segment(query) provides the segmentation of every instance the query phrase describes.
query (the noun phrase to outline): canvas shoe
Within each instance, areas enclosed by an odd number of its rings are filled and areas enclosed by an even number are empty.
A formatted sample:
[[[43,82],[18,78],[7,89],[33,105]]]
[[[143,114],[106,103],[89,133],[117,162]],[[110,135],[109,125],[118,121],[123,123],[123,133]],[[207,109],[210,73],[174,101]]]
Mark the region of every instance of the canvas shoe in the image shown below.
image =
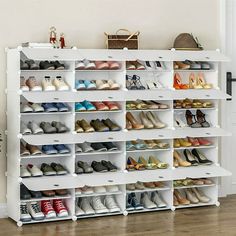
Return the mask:
[[[56,199],[54,200],[53,201],[53,207],[57,215],[57,217],[67,217],[69,215],[68,212],[61,199]]]
[[[106,191],[110,193],[117,192],[119,191],[119,187],[116,185],[110,185],[106,186]]]
[[[20,107],[21,112],[24,113],[28,113],[33,112],[33,109],[27,104],[21,104]]]
[[[25,156],[30,155],[30,151],[26,148],[22,142],[20,142],[20,154],[21,156]]]
[[[31,197],[34,198],[42,198],[42,193],[39,191],[34,191],[30,190]]]
[[[31,129],[28,128],[26,124],[22,121],[21,120],[21,124],[20,131],[22,135],[27,135],[32,134],[32,133]]]
[[[43,220],[45,217],[43,213],[41,212],[40,207],[38,202],[31,202],[27,203],[29,214],[30,212],[31,217],[35,220]]]
[[[82,216],[87,214],[77,205],[76,204],[75,211],[75,215],[78,216]]]
[[[56,78],[52,80],[54,81],[52,82],[54,86],[55,86],[58,91],[68,91],[70,89],[68,84],[65,82],[61,76],[56,76]]]
[[[151,201],[147,193],[142,193],[141,196],[140,202],[142,203],[145,208],[149,209],[153,209],[157,207],[157,205],[153,202]]]
[[[56,171],[57,175],[64,175],[68,173],[68,171],[59,163],[53,163],[55,162],[51,163],[51,167]]]
[[[34,112],[44,112],[44,108],[39,104],[35,103],[28,103],[31,108],[32,108]]]
[[[29,150],[30,154],[33,155],[41,155],[42,153],[42,152],[37,146],[33,145],[27,143],[26,145],[26,149]]]
[[[30,128],[33,134],[43,134],[44,133],[43,129],[38,126],[38,124],[37,124],[33,121],[29,121],[27,127],[28,125],[29,130]]]
[[[87,162],[79,161],[78,160],[77,165],[78,167],[82,168],[84,173],[93,173],[93,169]]]
[[[106,195],[104,199],[104,203],[107,208],[109,211],[109,212],[113,213],[116,212],[120,212],[120,208],[117,204],[113,196],[109,195]]]
[[[86,153],[91,152],[95,151],[94,150],[90,145],[88,142],[83,142],[85,143],[81,143],[79,146],[81,147],[82,151]]]
[[[45,134],[48,134],[57,133],[57,129],[54,127],[48,122],[42,122],[41,121],[40,126]]]
[[[58,154],[58,151],[52,146],[54,145],[43,145],[42,148],[43,153],[46,153],[44,154],[49,155]]]
[[[47,220],[48,219],[57,217],[56,216],[56,213],[53,208],[51,204],[50,200],[45,200],[41,201],[41,210],[45,216]]]
[[[20,221],[24,222],[28,222],[32,220],[30,219],[32,219],[30,215],[27,207],[27,203],[21,203],[20,206]]]
[[[54,147],[58,152],[60,154],[65,154],[70,153],[70,150],[63,144],[56,144],[58,145],[54,145]]]
[[[40,67],[40,69],[45,70],[54,70],[55,68],[54,64],[53,63],[46,60],[47,61],[40,61],[39,65]]]
[[[95,214],[95,212],[93,208],[91,206],[89,200],[88,202],[88,198],[84,197],[84,199],[83,197],[79,204],[80,208],[84,211],[86,215],[91,215]]]
[[[43,172],[36,166],[32,164],[28,164],[27,167],[28,171],[30,172],[32,177],[36,177],[43,176]]]
[[[93,208],[96,214],[104,214],[109,212],[109,211],[106,207],[102,202],[100,197],[99,196],[95,196],[91,198],[91,205]]]
[[[29,88],[26,83],[26,80],[23,75],[22,77],[21,75],[20,80],[20,89],[24,92],[30,91],[29,90]]]
[[[42,88],[39,84],[34,76],[30,76],[26,81],[26,85],[28,86],[30,91],[42,91]]]
[[[157,206],[158,208],[162,208],[167,207],[167,205],[163,200],[160,194],[156,191],[157,192],[152,192],[151,199]]]
[[[20,187],[20,199],[22,200],[26,200],[31,199],[31,195],[29,190],[28,189],[25,185],[21,184]]]
[[[52,81],[50,77],[51,76],[45,76],[43,80],[42,81],[42,86],[44,91],[55,91],[56,89],[54,85],[53,86]]]
[[[106,188],[103,186],[95,186],[97,187],[93,187],[94,194],[95,193],[106,193]]]
[[[51,103],[43,103],[41,104],[45,112],[58,112],[58,108],[56,107]]]
[[[53,106],[57,108],[59,112],[68,112],[69,110],[68,106],[66,104],[62,103],[53,103]]]
[[[31,173],[29,172],[25,166],[21,165],[20,168],[20,177],[24,178],[29,177],[31,177]]]
[[[65,66],[62,62],[61,64],[58,60],[56,61],[50,62],[54,65],[55,69],[56,70],[64,70],[65,68]]]
[[[53,121],[52,121],[51,125],[56,128],[58,134],[59,133],[64,133],[70,130],[61,122]]]
[[[78,90],[85,90],[86,88],[86,87],[83,80],[76,80],[75,83],[75,89]]]
[[[128,196],[128,204],[129,204],[136,210],[143,210],[143,208],[144,208],[142,203],[139,202],[137,198],[135,193],[130,193]]]
[[[52,176],[57,174],[57,172],[49,165],[45,163],[42,163],[41,168],[41,170],[45,176]]]

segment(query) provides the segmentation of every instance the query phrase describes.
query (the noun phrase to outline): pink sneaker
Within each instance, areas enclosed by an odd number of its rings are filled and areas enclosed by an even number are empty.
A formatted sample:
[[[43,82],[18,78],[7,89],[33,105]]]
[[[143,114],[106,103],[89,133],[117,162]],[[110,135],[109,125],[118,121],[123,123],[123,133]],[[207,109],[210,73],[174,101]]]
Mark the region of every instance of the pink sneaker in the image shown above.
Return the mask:
[[[113,70],[117,70],[120,69],[120,64],[118,62],[114,61],[109,61],[107,62],[109,66],[109,69]]]
[[[95,61],[96,69],[99,70],[105,70],[109,69],[109,64],[105,61]]]

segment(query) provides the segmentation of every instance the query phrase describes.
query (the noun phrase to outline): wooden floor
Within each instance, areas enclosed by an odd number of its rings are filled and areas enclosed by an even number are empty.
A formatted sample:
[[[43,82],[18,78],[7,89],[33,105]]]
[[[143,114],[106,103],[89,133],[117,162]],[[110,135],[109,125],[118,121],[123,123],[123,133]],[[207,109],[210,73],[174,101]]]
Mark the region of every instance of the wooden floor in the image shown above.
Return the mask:
[[[47,223],[28,225],[18,228],[13,220],[5,219],[0,219],[0,236],[51,236],[93,236],[97,235],[101,236],[122,235],[140,235],[144,236],[149,235],[182,236],[198,236],[225,235],[230,236],[236,235],[236,195],[233,195],[226,198],[221,199],[221,205],[219,208],[215,207],[203,207],[188,209],[177,210],[174,212],[169,211],[138,214],[133,214],[126,217],[122,216],[105,217],[89,219],[84,219],[76,222],[68,221],[53,223]]]

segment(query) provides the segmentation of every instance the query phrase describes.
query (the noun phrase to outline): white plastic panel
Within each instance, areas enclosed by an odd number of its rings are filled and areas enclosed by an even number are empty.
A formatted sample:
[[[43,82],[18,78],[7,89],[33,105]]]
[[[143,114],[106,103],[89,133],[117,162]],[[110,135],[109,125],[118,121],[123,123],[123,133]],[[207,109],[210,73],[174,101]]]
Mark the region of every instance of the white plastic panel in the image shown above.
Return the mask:
[[[70,91],[66,92],[58,92],[60,91],[52,92],[25,92],[22,94],[27,100],[35,103],[44,102],[80,102],[85,100],[89,98],[90,101],[123,101],[124,99],[124,91],[106,91],[102,90],[104,91],[86,91],[74,92]]]
[[[217,89],[189,89],[187,90],[173,90],[172,94],[172,98],[175,99],[183,99],[187,98],[196,99],[225,99],[230,98],[230,96],[222,91]]]
[[[173,130],[173,131],[172,137],[175,138],[194,137],[214,137],[229,136],[231,135],[230,132],[228,132],[221,128],[193,128],[188,127],[184,128],[178,128],[175,130]]]
[[[45,177],[25,178],[22,179],[22,183],[30,190],[37,191],[47,190],[60,189],[66,189],[75,188],[75,186],[79,187],[83,187],[84,185],[83,183],[71,175],[67,175],[65,176],[61,176],[51,177],[53,176]]]
[[[189,178],[204,178],[229,176],[231,175],[231,173],[223,168],[219,166],[215,166],[204,166],[198,167],[200,166],[194,167],[187,167],[177,168],[172,171],[172,178],[173,180]]]

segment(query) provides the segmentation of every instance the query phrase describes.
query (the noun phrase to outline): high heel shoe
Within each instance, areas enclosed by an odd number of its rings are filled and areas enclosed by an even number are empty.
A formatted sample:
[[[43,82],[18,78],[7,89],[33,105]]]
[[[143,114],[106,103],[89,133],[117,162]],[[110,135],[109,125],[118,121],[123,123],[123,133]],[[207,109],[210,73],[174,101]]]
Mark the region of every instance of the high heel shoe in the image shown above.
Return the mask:
[[[139,163],[131,157],[128,157],[127,163],[127,169],[129,170],[131,169],[128,169],[128,167],[131,168],[133,168],[137,170],[144,170],[145,168],[143,164]]]
[[[154,128],[154,124],[148,119],[143,111],[139,114],[140,118],[140,119],[142,123],[144,126],[144,128],[149,129],[150,129]]]
[[[208,203],[210,200],[211,199],[207,197],[200,189],[196,188],[192,188],[192,190],[195,194],[197,198],[198,198],[200,202],[204,203]]]
[[[132,80],[134,88],[133,89],[141,90],[145,90],[146,89],[141,82],[141,80],[140,76],[136,75],[133,75]]]
[[[186,127],[186,125],[182,119],[181,114],[180,113],[176,113],[174,116],[174,118],[175,126],[178,127],[182,128]]]
[[[211,89],[213,87],[212,84],[210,84],[206,83],[206,79],[205,81],[203,73],[199,73],[197,79],[197,83],[200,85],[205,89]]]
[[[200,111],[202,110],[197,110],[196,113],[198,123],[200,123],[202,127],[206,128],[210,127],[209,121],[208,123],[205,118],[205,114],[202,112]]]
[[[138,163],[143,164],[146,169],[149,170],[157,169],[157,167],[155,163],[151,163],[147,161],[144,157],[140,156],[138,162]]]
[[[191,73],[189,77],[189,88],[194,89],[203,89],[203,86],[198,83],[198,81],[195,76],[194,73]]]
[[[192,190],[193,189],[186,189],[185,192],[187,199],[191,202],[189,203],[195,204],[199,203],[199,200],[196,196]]]
[[[191,166],[191,163],[187,161],[184,161],[181,157],[179,153],[175,150],[173,154],[174,159],[177,160],[178,164],[178,166],[187,167]]]
[[[132,125],[126,117],[126,128],[127,130],[131,130],[132,129]]]
[[[126,118],[131,124],[133,129],[139,130],[144,128],[144,125],[139,123],[130,112],[127,112],[126,114]]]
[[[190,203],[190,201],[185,198],[180,192],[181,191],[179,191],[175,189],[174,192],[174,194],[176,198],[180,205],[189,205]]]
[[[182,84],[181,79],[181,77],[179,73],[175,73],[174,77],[174,81],[173,86],[175,89],[188,89],[189,86],[185,84]]]
[[[160,121],[160,120],[157,116],[153,115],[155,114],[153,113],[149,111],[149,112],[146,113],[147,118],[151,121],[155,128],[160,129],[166,127],[166,125]]]
[[[192,155],[197,159],[200,164],[210,165],[214,163],[213,162],[207,159],[199,150],[195,149],[192,150]]]
[[[187,124],[192,128],[201,128],[202,126],[196,119],[194,115],[192,114],[190,110],[186,110],[185,116],[186,118]],[[193,120],[194,118],[195,122]]]
[[[157,167],[156,168],[160,169],[164,169],[168,168],[168,164],[163,162],[162,162],[155,157],[153,156],[149,156],[149,161],[147,162],[153,165]]]
[[[191,153],[190,151],[185,149],[184,152],[183,151],[185,157],[187,161],[191,163],[192,166],[198,166],[198,162],[195,158]]]

